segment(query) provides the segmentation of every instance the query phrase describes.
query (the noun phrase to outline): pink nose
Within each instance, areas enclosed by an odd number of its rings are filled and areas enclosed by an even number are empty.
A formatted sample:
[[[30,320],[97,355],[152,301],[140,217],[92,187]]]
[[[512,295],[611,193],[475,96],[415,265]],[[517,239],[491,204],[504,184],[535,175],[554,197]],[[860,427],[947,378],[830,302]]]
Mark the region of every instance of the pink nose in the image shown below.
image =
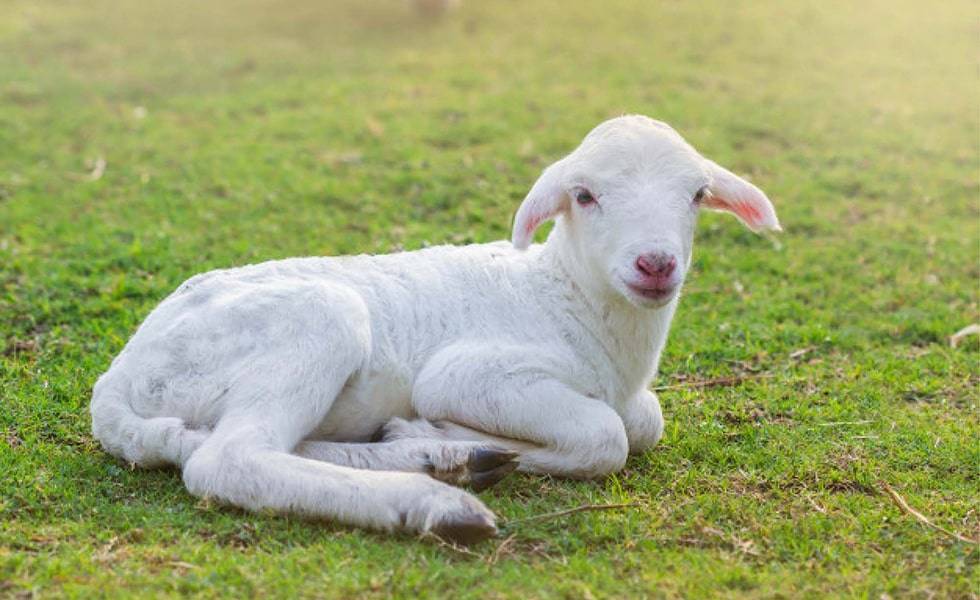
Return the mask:
[[[653,253],[639,256],[636,261],[636,268],[643,274],[648,277],[653,279],[664,280],[670,277],[676,267],[676,260],[674,256],[661,253]]]

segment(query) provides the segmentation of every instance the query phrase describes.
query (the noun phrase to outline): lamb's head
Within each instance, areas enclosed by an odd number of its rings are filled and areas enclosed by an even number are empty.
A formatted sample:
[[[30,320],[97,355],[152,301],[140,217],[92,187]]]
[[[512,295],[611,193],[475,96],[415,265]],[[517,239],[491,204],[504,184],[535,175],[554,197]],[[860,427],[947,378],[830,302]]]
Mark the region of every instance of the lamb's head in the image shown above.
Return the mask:
[[[655,308],[666,305],[676,296],[690,263],[694,228],[700,207],[731,212],[753,231],[781,229],[772,204],[761,190],[702,156],[668,125],[640,115],[615,118],[598,125],[571,154],[547,168],[532,188],[516,214],[512,239],[517,248],[524,249],[531,243],[535,229],[549,218],[559,219],[549,243],[561,244],[561,250],[574,265],[574,271],[588,278],[587,282],[619,295],[637,306]]]

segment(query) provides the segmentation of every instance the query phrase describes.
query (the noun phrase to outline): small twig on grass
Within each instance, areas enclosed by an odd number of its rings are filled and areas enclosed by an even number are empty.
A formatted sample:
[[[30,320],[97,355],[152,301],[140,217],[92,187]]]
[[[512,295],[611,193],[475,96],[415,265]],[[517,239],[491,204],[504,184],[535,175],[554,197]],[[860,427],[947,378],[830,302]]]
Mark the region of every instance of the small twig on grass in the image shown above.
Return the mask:
[[[541,514],[525,518],[508,521],[504,526],[508,528],[515,524],[547,520],[561,517],[581,512],[608,510],[631,508],[639,507],[641,504],[633,503],[626,503],[624,504],[612,504],[598,505],[588,504],[565,510]]]
[[[805,347],[807,348],[802,348],[794,351],[789,354],[789,359],[799,359],[806,355],[815,349],[812,347]]]
[[[828,513],[827,509],[818,504],[809,494],[806,498],[813,508],[822,514],[827,515]]]
[[[703,380],[697,380],[676,384],[658,386],[653,388],[654,391],[662,391],[676,389],[696,388],[697,389],[715,387],[731,387],[748,380],[773,377],[772,373],[754,373],[749,374],[723,377]]]
[[[964,338],[970,335],[980,335],[980,324],[974,323],[963,328],[952,335],[949,339],[949,343],[950,347],[955,349]]]
[[[439,546],[444,547],[460,554],[480,559],[485,559],[484,555],[471,551],[465,547],[444,539],[436,534],[431,532],[426,532],[419,537],[422,539],[433,539]]]
[[[516,534],[512,534],[501,542],[487,558],[486,560],[487,564],[492,565],[496,564],[500,558],[506,552],[510,552],[509,548],[513,543],[516,537]]]
[[[105,172],[107,164],[105,159],[101,156],[99,156],[91,163],[92,165],[91,171],[87,174],[68,173],[68,176],[72,179],[79,181],[97,181],[102,178]]]
[[[751,540],[742,540],[733,534],[729,535],[718,529],[707,526],[702,527],[702,532],[715,536],[731,545],[732,549],[744,554],[759,557],[759,552],[753,547],[755,543]]]
[[[859,420],[857,421],[840,421],[819,423],[818,426],[823,427],[845,426],[850,425],[858,425],[869,424],[875,422],[872,420]]]
[[[980,540],[971,539],[937,525],[921,513],[909,506],[903,497],[896,492],[887,482],[881,482],[881,485],[897,506],[904,512],[922,523],[943,533],[960,541],[975,545],[980,545]]]

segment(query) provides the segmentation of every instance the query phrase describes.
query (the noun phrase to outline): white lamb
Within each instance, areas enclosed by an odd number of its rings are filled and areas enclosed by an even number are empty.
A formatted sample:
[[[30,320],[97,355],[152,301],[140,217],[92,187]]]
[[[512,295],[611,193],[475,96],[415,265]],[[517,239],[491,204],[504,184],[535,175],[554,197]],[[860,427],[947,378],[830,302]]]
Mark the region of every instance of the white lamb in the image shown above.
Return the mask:
[[[495,533],[494,516],[475,496],[449,484],[486,488],[514,469],[577,478],[599,477],[621,469],[630,452],[641,452],[659,441],[664,425],[657,397],[649,390],[691,258],[693,233],[699,207],[730,211],[754,231],[780,229],[772,204],[759,189],[700,155],[669,126],[642,116],[625,116],[600,123],[573,152],[545,170],[516,213],[512,241],[456,247],[444,246],[390,255],[291,259],[201,274],[186,281],[151,313],[95,387],[91,407],[94,434],[111,454],[141,466],[178,465],[189,492],[252,510],[289,511],[366,527],[432,533],[457,542],[473,543]],[[549,218],[557,221],[545,244],[530,245],[535,229]]]

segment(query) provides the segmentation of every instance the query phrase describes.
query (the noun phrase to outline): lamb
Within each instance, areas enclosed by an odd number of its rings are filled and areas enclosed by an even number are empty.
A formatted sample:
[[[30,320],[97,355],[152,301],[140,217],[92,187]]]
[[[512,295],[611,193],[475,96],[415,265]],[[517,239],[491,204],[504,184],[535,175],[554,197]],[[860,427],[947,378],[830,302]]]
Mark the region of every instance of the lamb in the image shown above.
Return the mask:
[[[430,533],[458,543],[475,543],[496,533],[494,515],[463,486],[483,490],[514,470],[573,478],[597,478],[621,469],[628,456],[656,445],[665,427],[657,396],[649,390],[691,260],[693,234],[699,207],[729,211],[754,231],[780,229],[773,206],[760,189],[700,155],[670,126],[643,116],[622,116],[597,125],[572,153],[546,168],[516,212],[511,242],[439,247],[388,255],[290,259],[200,274],[183,283],[152,312],[95,385],[91,405],[94,435],[111,455],[143,467],[178,466],[189,493],[247,509],[291,512],[375,529]],[[554,218],[555,224],[544,244],[531,244],[536,228]]]

